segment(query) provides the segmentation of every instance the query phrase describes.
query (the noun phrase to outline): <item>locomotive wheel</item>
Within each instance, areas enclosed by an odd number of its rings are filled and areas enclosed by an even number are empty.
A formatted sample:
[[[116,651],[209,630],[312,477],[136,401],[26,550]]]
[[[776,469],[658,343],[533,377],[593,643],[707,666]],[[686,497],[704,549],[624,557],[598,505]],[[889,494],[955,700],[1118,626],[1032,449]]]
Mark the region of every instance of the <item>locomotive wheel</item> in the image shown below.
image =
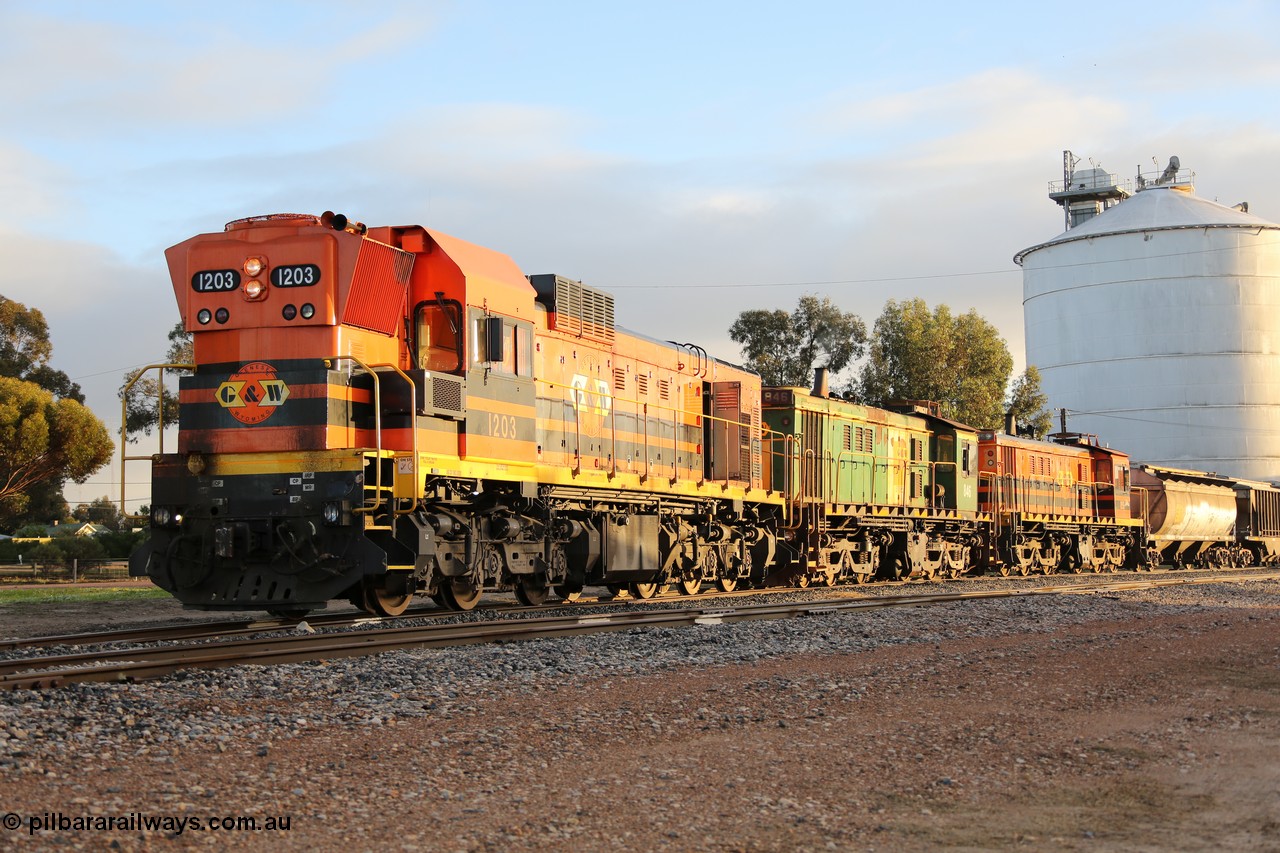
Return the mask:
[[[653,599],[658,593],[660,585],[656,583],[633,583],[628,586],[628,590],[632,597],[643,600]]]
[[[441,593],[447,608],[459,611],[470,611],[475,607],[482,595],[482,590],[462,580],[456,580],[442,587]]]
[[[534,580],[521,579],[516,582],[514,590],[516,598],[523,604],[527,606],[540,606],[545,603],[549,593],[547,585],[538,585]]]
[[[797,575],[795,581],[795,585],[799,588],[803,589],[809,587],[810,583],[810,577],[807,572]]]
[[[1001,563],[999,567],[999,574],[1003,577],[1009,577],[1012,573],[1012,568],[1009,564],[1005,563]]]
[[[365,604],[363,609],[373,614],[385,616],[399,616],[407,609],[413,598],[412,594],[396,593],[391,593],[379,582],[366,578],[362,584]]]
[[[837,577],[837,573],[835,569],[829,569],[821,575],[819,579],[824,586],[829,587],[833,587],[836,585]]]
[[[735,590],[738,583],[736,579],[723,577],[721,577],[716,580],[716,586],[719,591],[724,592],[731,592]]]
[[[700,591],[702,583],[701,578],[696,578],[691,580],[683,580],[679,581],[677,586],[678,590],[681,594],[690,596],[695,595]]]
[[[856,583],[860,585],[869,583],[872,581],[873,577],[872,573],[854,573],[853,577],[854,577]]]
[[[889,576],[891,580],[905,580],[910,574],[905,554],[900,553],[893,556],[890,561],[889,572]]]

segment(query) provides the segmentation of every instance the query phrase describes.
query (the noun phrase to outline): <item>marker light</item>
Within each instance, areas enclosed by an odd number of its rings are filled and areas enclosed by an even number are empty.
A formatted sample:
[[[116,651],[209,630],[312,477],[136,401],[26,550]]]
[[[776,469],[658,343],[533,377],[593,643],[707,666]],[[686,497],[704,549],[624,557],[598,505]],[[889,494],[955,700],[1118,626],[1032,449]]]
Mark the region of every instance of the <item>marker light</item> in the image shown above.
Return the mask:
[[[252,278],[257,276],[263,270],[264,264],[261,258],[253,257],[246,260],[243,266],[244,272]]]
[[[202,325],[206,325],[212,321],[212,313],[209,309],[205,308],[199,311],[197,316],[198,322]]]
[[[216,321],[220,324],[225,324],[229,319],[229,312],[225,307],[217,309],[215,316]]]
[[[310,303],[304,303],[301,307],[301,315],[303,319],[311,319],[315,314],[315,307]]]

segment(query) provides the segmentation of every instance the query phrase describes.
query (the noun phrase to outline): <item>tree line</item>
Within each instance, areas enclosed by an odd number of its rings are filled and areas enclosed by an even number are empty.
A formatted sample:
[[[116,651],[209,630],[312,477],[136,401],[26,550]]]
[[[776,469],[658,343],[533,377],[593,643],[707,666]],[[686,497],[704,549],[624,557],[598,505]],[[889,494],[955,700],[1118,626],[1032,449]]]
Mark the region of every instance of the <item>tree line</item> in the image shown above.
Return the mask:
[[[79,385],[49,363],[53,352],[46,320],[40,311],[0,295],[0,530],[16,530],[26,525],[76,520],[62,493],[66,481],[81,483],[109,462],[115,446],[105,425],[84,405],[85,399]]]
[[[1052,421],[1037,369],[1029,365],[1010,386],[1013,360],[999,331],[973,309],[957,315],[945,304],[930,309],[923,299],[888,300],[870,332],[859,315],[841,310],[830,298],[804,295],[794,311],[759,309],[741,312],[728,330],[731,339],[741,345],[747,367],[759,373],[766,385],[810,387],[815,367],[826,367],[833,377],[852,367],[847,381],[834,383],[833,390],[849,400],[875,405],[894,400],[926,400],[939,403],[941,415],[985,430],[1003,427],[1006,412],[1012,412],[1024,432],[1041,437],[1049,431]]]

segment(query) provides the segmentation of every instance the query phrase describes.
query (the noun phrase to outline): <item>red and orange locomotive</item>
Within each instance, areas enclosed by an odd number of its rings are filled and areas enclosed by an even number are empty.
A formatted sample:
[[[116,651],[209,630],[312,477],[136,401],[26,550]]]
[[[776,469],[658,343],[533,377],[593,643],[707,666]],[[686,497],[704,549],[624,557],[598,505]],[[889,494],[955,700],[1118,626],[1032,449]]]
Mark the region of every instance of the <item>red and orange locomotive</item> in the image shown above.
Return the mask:
[[[772,552],[761,517],[782,502],[763,480],[759,376],[713,358],[697,347],[653,340],[615,329],[611,296],[559,276],[525,277],[507,256],[417,226],[372,228],[327,214],[254,217],[180,243],[166,252],[185,328],[193,334],[195,374],[181,378],[179,452],[154,458],[150,541],[130,561],[133,574],[146,574],[189,606],[299,613],[343,597],[376,612],[399,613],[417,591],[455,608],[470,609],[484,589],[511,588],[526,602],[542,602],[550,589],[571,597],[590,581],[648,597],[669,582],[691,591],[705,581],[727,588],[752,575],[752,550]]]

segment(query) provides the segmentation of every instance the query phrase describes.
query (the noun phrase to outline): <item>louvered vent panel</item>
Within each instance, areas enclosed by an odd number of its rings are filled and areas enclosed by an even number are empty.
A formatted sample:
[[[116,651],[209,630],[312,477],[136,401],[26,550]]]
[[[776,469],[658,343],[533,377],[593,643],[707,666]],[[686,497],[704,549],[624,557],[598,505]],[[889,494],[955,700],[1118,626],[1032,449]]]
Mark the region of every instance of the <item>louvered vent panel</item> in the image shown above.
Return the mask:
[[[740,383],[726,383],[718,385],[715,397],[715,408],[720,411],[731,410],[735,412],[739,409],[741,388]]]
[[[408,283],[415,255],[366,238],[361,245],[342,319],[343,324],[376,331],[388,335],[394,334],[400,329]]]
[[[614,320],[614,301],[611,295],[568,279],[556,277],[552,310],[554,314],[554,326],[557,330],[606,343],[612,343],[615,337]]]

